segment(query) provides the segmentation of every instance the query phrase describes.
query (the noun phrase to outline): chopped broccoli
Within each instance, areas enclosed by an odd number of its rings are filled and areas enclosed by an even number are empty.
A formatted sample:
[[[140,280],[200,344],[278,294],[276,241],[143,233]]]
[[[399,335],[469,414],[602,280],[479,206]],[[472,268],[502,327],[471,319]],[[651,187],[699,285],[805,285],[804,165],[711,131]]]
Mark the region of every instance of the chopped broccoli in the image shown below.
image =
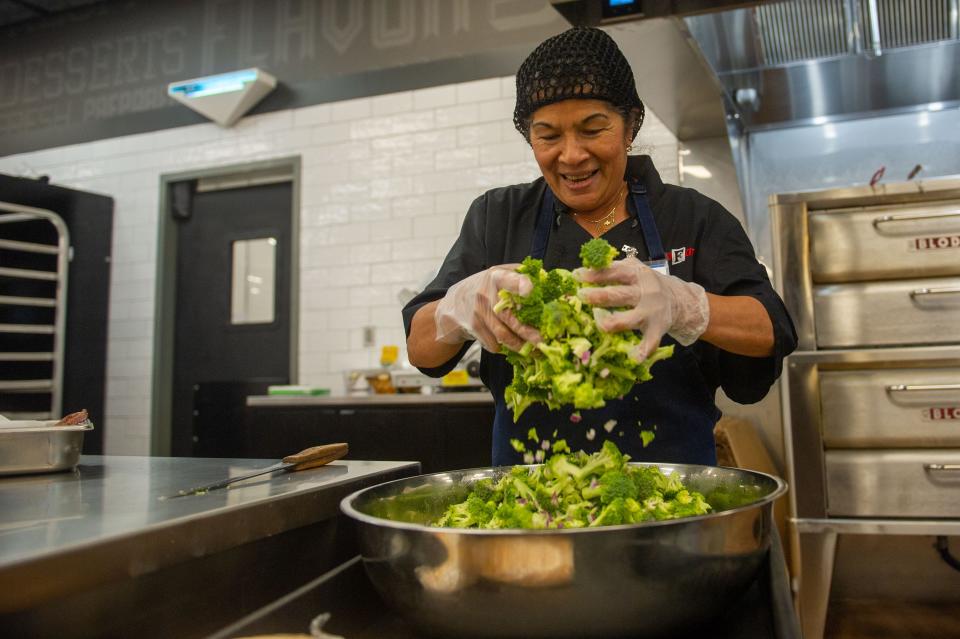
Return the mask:
[[[515,466],[497,480],[485,479],[475,482],[465,500],[449,506],[443,515],[434,522],[433,526],[467,528],[577,528],[634,523],[707,514],[713,509],[702,495],[685,487],[676,472],[667,477],[656,466],[631,466],[627,455],[622,454],[613,442],[605,441],[601,450],[590,455],[582,451],[566,452],[552,455],[544,464],[531,467]]]
[[[466,528],[475,527],[486,527],[494,516],[495,508],[493,502],[484,501],[475,493],[471,493],[466,501],[450,506],[440,520],[437,525],[448,527]]]
[[[597,329],[594,311],[607,311],[584,304],[577,294],[581,285],[568,270],[560,269],[544,270],[542,261],[528,256],[516,271],[528,276],[534,286],[526,297],[501,289],[495,311],[510,310],[522,322],[538,329],[543,340],[535,346],[528,342],[517,352],[503,346],[503,352],[513,371],[513,378],[504,395],[505,402],[513,410],[514,422],[533,403],[542,403],[552,410],[571,405],[577,409],[601,408],[610,399],[622,397],[637,383],[651,379],[650,368],[656,361],[672,355],[673,346],[659,348],[646,361],[637,363],[629,355],[640,342],[641,336],[633,330],[610,334]],[[617,250],[604,240],[598,238],[583,244],[580,254],[584,265],[603,269],[617,254]]]
[[[589,500],[597,498],[604,504],[608,504],[615,499],[636,499],[638,492],[637,487],[629,475],[625,472],[618,470],[613,470],[603,474],[597,482],[593,482],[581,491],[583,498]]]
[[[602,508],[599,514],[594,521],[590,523],[590,526],[615,525],[630,523],[628,516],[628,512],[624,498],[617,498]]]
[[[596,238],[587,242],[581,246],[580,255],[584,267],[596,269],[602,269],[608,267],[612,261],[617,257],[618,253],[617,249],[601,238]]]

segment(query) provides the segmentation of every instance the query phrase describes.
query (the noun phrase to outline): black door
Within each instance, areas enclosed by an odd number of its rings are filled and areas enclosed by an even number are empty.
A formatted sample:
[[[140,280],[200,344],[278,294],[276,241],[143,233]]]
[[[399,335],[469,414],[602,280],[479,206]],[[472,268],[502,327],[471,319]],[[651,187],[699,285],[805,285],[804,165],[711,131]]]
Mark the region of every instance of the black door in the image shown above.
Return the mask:
[[[199,432],[199,409],[211,410],[211,399],[207,394],[199,401],[201,386],[211,382],[246,384],[288,383],[290,362],[291,182],[248,187],[197,192],[194,185],[174,184],[179,193],[172,214],[177,224],[177,264],[171,420],[172,428],[171,454],[178,456],[202,455],[218,456],[206,433]],[[239,430],[243,424],[219,424],[218,439],[233,427]],[[238,402],[234,393],[223,393],[222,402]],[[230,407],[218,407],[222,414],[230,414]]]

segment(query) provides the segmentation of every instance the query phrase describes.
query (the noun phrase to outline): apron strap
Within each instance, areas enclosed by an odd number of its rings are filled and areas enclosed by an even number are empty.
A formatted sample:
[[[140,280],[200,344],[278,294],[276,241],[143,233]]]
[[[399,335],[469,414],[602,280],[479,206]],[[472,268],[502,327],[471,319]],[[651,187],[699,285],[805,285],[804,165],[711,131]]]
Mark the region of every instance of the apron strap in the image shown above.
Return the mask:
[[[536,259],[543,259],[545,255],[555,211],[555,196],[547,185],[536,220],[534,235],[530,251],[530,255]]]
[[[653,214],[647,198],[645,186],[638,181],[630,181],[630,190],[637,215],[648,251],[650,261],[665,260],[665,254],[660,235],[656,226]]]

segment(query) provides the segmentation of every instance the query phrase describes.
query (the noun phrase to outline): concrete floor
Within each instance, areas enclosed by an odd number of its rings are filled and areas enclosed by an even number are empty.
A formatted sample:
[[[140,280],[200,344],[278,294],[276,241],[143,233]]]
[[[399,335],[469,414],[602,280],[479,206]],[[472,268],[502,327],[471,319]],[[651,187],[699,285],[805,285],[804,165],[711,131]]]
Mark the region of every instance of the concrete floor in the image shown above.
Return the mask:
[[[828,611],[824,639],[960,639],[960,603],[931,603],[901,602],[885,600],[832,600]]]

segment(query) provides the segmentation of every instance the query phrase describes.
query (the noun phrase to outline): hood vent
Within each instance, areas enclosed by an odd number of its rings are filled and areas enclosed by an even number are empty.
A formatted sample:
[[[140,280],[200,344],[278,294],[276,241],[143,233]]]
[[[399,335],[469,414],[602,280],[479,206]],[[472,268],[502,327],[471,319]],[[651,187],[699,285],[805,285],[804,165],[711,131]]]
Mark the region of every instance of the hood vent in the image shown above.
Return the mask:
[[[859,0],[860,15],[870,16],[870,4],[876,4],[876,9],[881,47],[885,49],[911,46],[958,38],[958,0],[913,0],[906,2],[902,0],[878,0],[874,3],[867,0]]]
[[[745,129],[775,128],[926,108],[944,108],[960,101],[960,0],[792,0],[687,17],[683,21],[727,95],[725,103]]]
[[[849,20],[844,11],[844,3],[837,0],[809,0],[804,2],[763,5],[756,7],[756,18],[762,58],[760,66],[775,66],[807,59],[832,57],[846,54],[849,49],[848,42]]]
[[[885,49],[900,48],[958,38],[958,1],[953,0],[802,0],[756,6],[756,19],[765,66],[774,66],[803,60],[833,57],[868,50],[879,52]]]

